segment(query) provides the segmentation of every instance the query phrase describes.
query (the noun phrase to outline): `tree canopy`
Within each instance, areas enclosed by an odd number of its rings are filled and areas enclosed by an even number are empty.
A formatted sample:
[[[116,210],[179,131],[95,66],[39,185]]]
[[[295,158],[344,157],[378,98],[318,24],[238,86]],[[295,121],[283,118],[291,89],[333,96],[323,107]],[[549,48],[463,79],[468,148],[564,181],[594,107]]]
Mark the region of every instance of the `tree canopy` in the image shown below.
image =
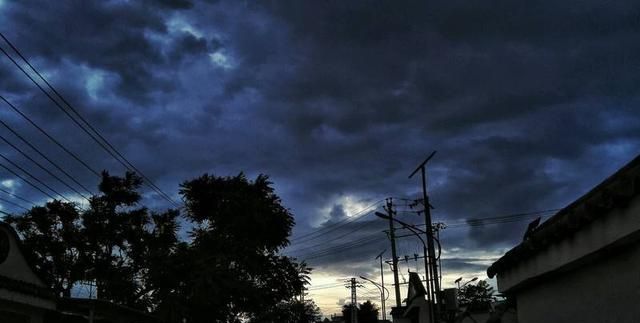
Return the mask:
[[[169,322],[242,322],[313,322],[319,319],[319,309],[312,301],[295,298],[302,293],[311,269],[304,264],[278,254],[287,244],[294,222],[292,213],[283,206],[266,174],[250,180],[244,175],[222,177],[206,174],[180,184],[180,194],[185,205],[184,212],[173,210],[154,212],[141,205],[140,187],[143,179],[133,173],[126,173],[122,178],[104,172],[99,187],[100,193],[91,197],[88,208],[80,209],[76,204],[54,200],[6,220],[16,228],[38,273],[58,296],[68,297],[80,281],[91,281],[96,287],[96,297],[124,305],[154,312]]]
[[[476,310],[485,310],[489,308],[493,298],[494,289],[488,284],[486,280],[481,280],[476,284],[469,284],[460,288],[459,295],[459,302],[461,306],[469,307],[467,309],[471,311]]]
[[[378,321],[379,310],[378,306],[369,301],[367,301],[358,305],[357,312],[358,323],[377,323]],[[342,310],[343,318],[346,323],[351,323],[351,312],[353,309],[353,305],[349,304],[344,305]]]

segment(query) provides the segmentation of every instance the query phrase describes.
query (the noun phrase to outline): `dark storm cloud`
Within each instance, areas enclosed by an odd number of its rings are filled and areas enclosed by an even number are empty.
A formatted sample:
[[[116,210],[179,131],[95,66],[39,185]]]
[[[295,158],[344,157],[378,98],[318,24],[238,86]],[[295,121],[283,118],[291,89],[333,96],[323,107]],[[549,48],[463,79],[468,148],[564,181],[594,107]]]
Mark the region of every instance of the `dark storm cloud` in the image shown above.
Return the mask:
[[[321,229],[354,212],[353,201],[374,201],[387,196],[418,196],[419,182],[405,177],[431,150],[439,150],[430,166],[429,181],[435,218],[446,222],[563,207],[637,154],[640,147],[639,87],[640,46],[639,5],[634,1],[562,3],[534,2],[524,4],[510,1],[429,3],[422,1],[330,1],[280,2],[163,0],[159,1],[52,2],[48,1],[0,2],[0,27],[54,82],[111,141],[162,187],[174,195],[178,183],[206,171],[224,175],[246,171],[251,175],[269,173],[286,205],[296,214],[295,236],[303,236],[320,223]],[[32,115],[97,166],[122,171],[48,103],[45,99],[3,60],[0,66],[0,92],[10,95]],[[444,230],[445,249],[482,250],[504,248],[518,242],[527,223],[518,223]],[[360,249],[346,250],[315,260],[317,266],[348,265],[362,270],[388,242],[383,239]],[[374,234],[365,228],[339,239],[334,238],[357,227],[347,226],[326,236],[328,247]],[[477,271],[477,263],[448,261],[444,265]]]
[[[458,271],[470,271],[481,272],[488,267],[484,264],[479,264],[475,262],[481,261],[485,261],[484,259],[470,258],[451,258],[449,259],[443,259],[443,267],[449,270]]]
[[[114,90],[116,95],[133,100],[138,103],[153,101],[154,95],[161,91],[171,91],[175,84],[164,72],[173,68],[172,64],[184,55],[206,52],[210,42],[187,32],[176,32],[177,35],[170,35],[167,19],[172,12],[164,10],[174,8],[186,9],[191,6],[189,1],[126,2],[116,1],[56,4],[46,1],[31,3],[8,3],[3,15],[8,20],[5,24],[15,26],[41,26],[41,28],[13,28],[6,33],[16,39],[28,39],[29,42],[17,42],[25,51],[55,64],[66,60],[75,65],[85,65],[90,68],[114,74],[117,78]],[[176,39],[168,44],[163,43],[162,37]],[[38,7],[38,13],[30,9],[34,7]]]
[[[157,3],[163,6],[165,6],[172,9],[189,9],[193,7],[193,3],[191,1],[187,0],[156,0],[155,3]],[[154,3],[154,1],[149,1],[149,3]]]

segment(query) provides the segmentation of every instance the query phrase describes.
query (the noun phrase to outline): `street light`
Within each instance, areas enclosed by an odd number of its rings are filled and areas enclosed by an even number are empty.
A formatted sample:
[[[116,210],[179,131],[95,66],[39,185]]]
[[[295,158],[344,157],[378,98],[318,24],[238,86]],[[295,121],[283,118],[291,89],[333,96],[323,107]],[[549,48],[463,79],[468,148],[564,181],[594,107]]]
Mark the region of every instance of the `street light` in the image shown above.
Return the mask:
[[[421,237],[420,233],[424,233],[426,232],[420,229],[419,229],[414,226],[402,221],[395,218],[391,218],[391,220],[398,223],[410,231],[417,237],[419,238],[422,243],[425,250],[425,266],[428,266],[427,258],[426,255],[427,255],[426,251],[427,247],[426,243],[422,237]],[[379,212],[375,212],[375,215],[383,219],[389,220],[390,218],[388,215]],[[428,267],[425,267],[426,270],[428,270]]]
[[[382,320],[385,321],[386,319],[386,313],[385,302],[389,294],[389,292],[387,288],[381,285],[370,279],[363,276],[358,276],[362,279],[372,283],[375,286],[380,290],[381,295],[382,315]],[[387,295],[385,298],[385,290]]]
[[[421,233],[425,234],[426,232],[414,226],[380,212],[375,212],[374,214],[382,219],[391,220],[398,223],[413,233],[417,237],[418,237],[423,245],[424,260],[425,272],[427,277],[429,277],[429,257],[427,257],[428,251],[427,245],[426,243],[420,234]],[[432,309],[431,312],[434,313],[433,308],[436,306],[431,301],[435,301],[436,297],[435,292],[429,286],[429,282],[428,280],[426,286],[428,293],[429,305]],[[430,277],[435,280],[438,277]],[[438,273],[433,273],[436,275]]]
[[[458,289],[460,289],[460,282],[462,281],[463,277],[460,277],[453,282],[457,285]]]
[[[424,249],[425,269],[428,274],[428,266],[427,247],[426,243],[422,237],[421,237],[420,233],[424,233],[426,232],[420,229],[419,229],[414,226],[402,221],[395,218],[391,218],[394,222],[396,222],[403,226],[405,228],[411,231],[415,236],[419,238],[423,245]],[[375,212],[375,215],[383,219],[389,220],[390,218],[389,216],[385,214],[379,212]]]

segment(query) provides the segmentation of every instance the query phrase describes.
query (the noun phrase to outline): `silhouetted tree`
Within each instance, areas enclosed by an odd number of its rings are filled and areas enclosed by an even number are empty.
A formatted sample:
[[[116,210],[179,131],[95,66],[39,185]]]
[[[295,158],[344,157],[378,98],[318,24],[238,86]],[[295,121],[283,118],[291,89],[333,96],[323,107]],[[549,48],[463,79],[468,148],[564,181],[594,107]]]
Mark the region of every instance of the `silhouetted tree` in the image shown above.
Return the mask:
[[[369,301],[359,304],[357,311],[358,323],[378,323],[378,318],[379,310],[377,306]],[[351,323],[351,312],[353,308],[352,304],[344,305],[342,310],[343,318],[347,323]]]
[[[38,273],[58,295],[69,297],[75,284],[82,280],[95,281],[97,288],[97,297],[125,305],[146,309],[153,309],[160,301],[167,288],[173,288],[172,281],[168,275],[166,263],[172,260],[170,256],[176,251],[178,211],[149,214],[146,208],[137,206],[141,196],[137,191],[142,183],[141,178],[130,172],[123,177],[112,176],[103,171],[99,195],[91,197],[88,210],[80,211],[75,204],[56,201],[49,202],[42,207],[34,207],[23,215],[7,217],[6,221],[13,225],[23,240],[26,255],[35,266]]]
[[[467,306],[469,311],[476,310],[485,310],[489,308],[493,298],[494,289],[484,280],[480,280],[476,285],[469,284],[460,288],[459,297],[459,302],[461,306]]]
[[[250,322],[255,323],[316,323],[321,317],[320,310],[312,300],[306,300],[304,301],[298,300],[283,301],[264,313],[262,313],[260,317],[256,317]]]
[[[87,249],[84,260],[85,264],[88,269],[88,275],[96,284],[96,294],[99,298],[134,307],[141,307],[140,301],[137,297],[138,291],[142,289],[141,282],[137,276],[140,269],[141,244],[145,236],[145,227],[151,222],[146,208],[137,206],[141,198],[138,192],[143,180],[134,173],[127,172],[124,177],[111,176],[107,172],[103,172],[101,182],[99,186],[100,194],[91,198],[88,210],[83,213],[82,220]]]
[[[278,251],[288,244],[288,237],[294,223],[292,214],[282,205],[266,175],[260,175],[252,182],[242,174],[230,177],[218,177],[206,174],[197,178],[181,184],[181,193],[187,209],[186,215],[196,226],[192,233],[190,256],[194,261],[179,292],[188,309],[189,322],[238,322],[242,320],[263,317],[278,305],[291,301],[302,289],[304,281],[300,276],[300,265],[289,258],[277,255]]]
[[[319,318],[319,310],[312,301],[301,301],[300,296],[309,280],[310,268],[294,259],[278,255],[279,251],[289,243],[288,238],[294,224],[293,217],[275,193],[266,175],[261,175],[251,182],[242,174],[231,177],[204,176],[182,183],[181,190],[187,212],[182,219],[179,211],[151,212],[139,204],[142,179],[132,172],[120,177],[103,172],[98,195],[91,196],[88,209],[80,211],[75,204],[54,201],[33,209],[21,216],[8,217],[9,221],[22,236],[27,255],[54,291],[64,296],[70,296],[74,284],[81,280],[93,280],[97,287],[97,297],[115,303],[153,311],[170,323],[181,322],[186,318],[188,322],[310,322]],[[178,237],[179,223],[184,220],[191,222],[191,239],[182,242]]]
[[[140,286],[134,299],[143,304],[149,309],[157,310],[161,304],[165,301],[177,287],[179,281],[175,278],[180,276],[181,266],[174,263],[178,261],[184,261],[176,256],[180,248],[180,244],[177,232],[179,228],[179,212],[175,210],[169,210],[161,213],[150,213],[151,228],[142,232],[142,237],[131,244],[131,254]],[[186,249],[186,245],[181,248]]]
[[[5,221],[13,225],[20,234],[25,251],[25,255],[33,266],[38,275],[43,278],[56,295],[69,297],[74,284],[83,279],[86,269],[80,261],[85,251],[85,242],[84,237],[81,233],[80,216],[79,210],[75,204],[55,200],[42,206],[37,206],[20,216],[7,216]]]

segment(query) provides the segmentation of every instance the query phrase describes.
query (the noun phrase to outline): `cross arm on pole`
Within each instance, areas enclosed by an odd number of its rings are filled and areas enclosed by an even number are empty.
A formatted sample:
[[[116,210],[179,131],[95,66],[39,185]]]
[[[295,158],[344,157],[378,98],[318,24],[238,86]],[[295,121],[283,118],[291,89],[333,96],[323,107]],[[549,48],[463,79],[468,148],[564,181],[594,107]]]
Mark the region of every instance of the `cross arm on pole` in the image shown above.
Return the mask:
[[[411,178],[418,172],[418,170],[422,169],[425,165],[436,153],[436,151],[433,151],[422,163],[418,165],[416,169],[411,173],[408,178],[410,179]]]

